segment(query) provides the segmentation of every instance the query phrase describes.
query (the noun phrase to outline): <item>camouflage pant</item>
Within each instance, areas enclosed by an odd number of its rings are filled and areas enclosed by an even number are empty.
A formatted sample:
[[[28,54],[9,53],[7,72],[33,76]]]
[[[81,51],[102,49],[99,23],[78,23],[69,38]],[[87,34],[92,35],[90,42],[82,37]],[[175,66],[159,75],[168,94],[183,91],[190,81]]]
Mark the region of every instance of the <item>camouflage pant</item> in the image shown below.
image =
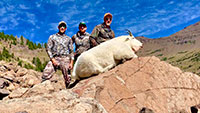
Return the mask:
[[[66,83],[68,84],[70,81],[70,77],[68,77],[69,67],[70,60],[69,57],[55,57],[55,59],[58,63],[58,66],[54,66],[52,62],[50,61],[48,62],[43,72],[42,80],[43,78],[43,80],[47,80],[51,78],[53,75],[53,74],[56,70],[56,69],[60,68],[62,72],[65,82]]]

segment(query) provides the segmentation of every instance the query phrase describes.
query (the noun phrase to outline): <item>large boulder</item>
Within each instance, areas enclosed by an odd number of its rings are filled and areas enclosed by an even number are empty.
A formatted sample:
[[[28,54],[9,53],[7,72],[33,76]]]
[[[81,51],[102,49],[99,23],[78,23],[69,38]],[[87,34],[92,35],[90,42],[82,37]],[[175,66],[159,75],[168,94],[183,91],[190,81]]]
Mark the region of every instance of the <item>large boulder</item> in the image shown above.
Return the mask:
[[[162,61],[155,57],[141,57],[143,58],[133,59],[124,63],[124,64],[120,65],[108,72],[80,81],[73,89],[73,91],[82,97],[90,97],[94,98],[100,102],[105,108],[109,113],[137,113],[144,107],[150,108],[156,113],[169,113],[190,112],[190,106],[196,105],[200,103],[200,77],[194,74],[187,72],[182,72],[178,67],[174,67],[167,63]]]

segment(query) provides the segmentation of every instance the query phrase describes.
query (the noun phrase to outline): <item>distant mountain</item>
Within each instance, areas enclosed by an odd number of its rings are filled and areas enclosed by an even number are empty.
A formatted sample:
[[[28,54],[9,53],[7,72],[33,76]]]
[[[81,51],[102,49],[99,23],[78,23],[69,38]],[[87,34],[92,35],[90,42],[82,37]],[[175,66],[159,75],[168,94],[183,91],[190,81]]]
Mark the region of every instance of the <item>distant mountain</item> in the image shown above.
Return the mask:
[[[160,58],[162,60],[166,61],[175,66],[177,66],[183,70],[193,72],[200,75],[200,29],[200,22],[198,22],[194,24],[184,28],[184,29],[178,32],[167,37],[164,37],[156,39],[151,39],[144,37],[136,37],[143,42],[144,46],[138,53],[139,56],[156,56]]]

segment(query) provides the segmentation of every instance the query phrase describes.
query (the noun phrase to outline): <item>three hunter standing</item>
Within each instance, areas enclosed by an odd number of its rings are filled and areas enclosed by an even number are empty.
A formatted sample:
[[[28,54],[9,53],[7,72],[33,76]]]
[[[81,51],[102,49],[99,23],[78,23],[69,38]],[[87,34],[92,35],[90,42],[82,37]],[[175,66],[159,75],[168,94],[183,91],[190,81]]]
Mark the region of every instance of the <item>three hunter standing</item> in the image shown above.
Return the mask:
[[[65,34],[65,32],[67,28],[67,24],[63,21],[59,22],[58,27],[59,32],[50,36],[47,43],[47,52],[50,59],[45,68],[43,71],[42,82],[51,78],[56,70],[59,69],[61,70],[64,78],[66,87],[68,87],[70,83],[71,79],[70,76],[70,72],[73,68],[74,59],[76,61],[78,57],[79,56],[85,51],[89,50],[89,49],[98,45],[101,43],[111,39],[115,37],[115,35],[113,31],[110,26],[112,22],[112,14],[107,12],[104,16],[104,21],[103,23],[96,26],[93,30],[91,34],[90,36],[90,34],[86,32],[87,28],[86,24],[84,22],[80,22],[79,27],[78,25],[79,30],[76,34],[71,37],[73,38],[71,38]],[[73,47],[73,43],[75,43],[76,48],[75,49],[75,53]]]

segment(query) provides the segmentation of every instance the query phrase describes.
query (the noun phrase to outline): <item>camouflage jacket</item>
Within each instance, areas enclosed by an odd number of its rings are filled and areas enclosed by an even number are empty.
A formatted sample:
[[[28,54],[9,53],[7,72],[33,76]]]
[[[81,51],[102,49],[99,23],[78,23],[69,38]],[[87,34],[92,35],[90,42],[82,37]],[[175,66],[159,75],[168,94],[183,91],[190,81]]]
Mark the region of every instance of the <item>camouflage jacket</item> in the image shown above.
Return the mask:
[[[93,30],[90,36],[90,39],[91,41],[93,46],[95,46],[99,44],[115,37],[114,31],[112,30],[110,29],[112,28],[106,28],[106,27],[105,23],[103,23],[98,25],[93,29]],[[96,40],[94,41],[91,40]]]
[[[49,38],[47,45],[47,52],[50,58],[52,58],[58,56],[67,56],[71,58],[73,61],[74,59],[73,48],[73,44],[71,38],[66,35],[65,34],[61,35],[57,33],[52,35]]]
[[[86,32],[83,34],[79,33],[81,32],[79,31],[74,35],[73,35],[72,39],[74,44],[75,43],[76,48],[75,51],[76,49],[75,53],[80,55],[82,52],[86,51],[90,48],[90,44],[89,39],[90,34]]]

